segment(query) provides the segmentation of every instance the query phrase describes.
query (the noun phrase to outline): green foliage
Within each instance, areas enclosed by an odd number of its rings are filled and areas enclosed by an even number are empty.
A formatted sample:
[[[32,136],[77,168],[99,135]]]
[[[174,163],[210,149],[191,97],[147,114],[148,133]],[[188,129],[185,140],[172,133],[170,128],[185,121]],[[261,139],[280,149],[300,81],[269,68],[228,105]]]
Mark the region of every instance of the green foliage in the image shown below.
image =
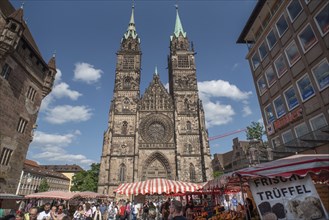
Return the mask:
[[[90,170],[82,171],[79,172],[74,175],[72,180],[73,186],[71,187],[71,191],[90,191],[97,192],[98,180],[100,165],[99,163],[93,163],[92,165],[91,163],[91,168]]]
[[[252,122],[250,126],[247,126],[246,136],[248,140],[257,140],[262,141],[262,136],[265,134],[264,127],[261,123],[257,122]]]
[[[48,184],[47,180],[44,178],[43,178],[40,183],[38,190],[38,192],[45,192],[49,190],[50,186]]]
[[[224,174],[222,173],[224,172],[218,171],[214,171],[214,175],[213,173],[214,177],[215,178],[219,177]]]

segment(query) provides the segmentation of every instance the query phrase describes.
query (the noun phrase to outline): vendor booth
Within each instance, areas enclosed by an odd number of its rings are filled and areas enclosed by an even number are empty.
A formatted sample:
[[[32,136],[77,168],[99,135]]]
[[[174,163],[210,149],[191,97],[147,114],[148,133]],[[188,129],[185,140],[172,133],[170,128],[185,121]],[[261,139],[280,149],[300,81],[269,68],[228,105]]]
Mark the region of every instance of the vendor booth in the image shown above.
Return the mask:
[[[224,175],[215,180],[209,181],[204,187],[204,189],[226,189],[234,187],[236,190],[239,185],[242,193],[243,204],[246,209],[244,212],[246,219],[325,219],[329,219],[328,215],[329,201],[329,190],[328,186],[329,174],[329,154],[315,154],[309,155],[303,154],[299,154],[266,163],[258,164],[255,166],[242,169],[229,174]],[[252,212],[249,213],[248,206],[252,202],[251,207],[256,207],[258,212],[259,217],[254,216]]]

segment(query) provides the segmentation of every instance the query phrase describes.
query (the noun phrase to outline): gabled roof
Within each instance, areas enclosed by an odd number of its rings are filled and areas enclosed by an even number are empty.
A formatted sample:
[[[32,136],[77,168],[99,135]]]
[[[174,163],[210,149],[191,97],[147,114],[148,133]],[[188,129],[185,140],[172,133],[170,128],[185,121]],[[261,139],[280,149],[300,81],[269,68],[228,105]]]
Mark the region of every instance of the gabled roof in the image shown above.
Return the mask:
[[[8,0],[0,0],[0,9],[4,16],[7,18],[10,16],[12,17],[10,18],[17,18],[17,16],[20,16],[20,13],[23,13],[23,9],[20,9],[16,10],[11,4]],[[23,37],[27,42],[30,46],[44,63],[45,64],[44,60],[35,41],[34,40],[32,35],[28,27],[24,21],[20,22],[23,24],[24,28]]]
[[[84,170],[80,167],[81,166],[75,164],[71,165],[69,165],[65,164],[67,165],[40,165],[40,167],[44,168],[42,169],[50,170],[63,173],[76,173]]]
[[[151,102],[152,104],[152,109],[155,110],[169,110],[173,109],[173,101],[171,97],[160,80],[159,76],[156,72],[153,76],[153,79],[142,97],[140,102],[141,110],[149,110],[148,106]]]
[[[38,165],[38,163],[34,161],[30,160],[25,160],[24,162],[24,166],[23,168],[24,172],[32,173],[38,175],[46,177],[52,177],[68,180],[70,179],[68,178],[64,175],[62,173],[51,170],[44,169],[42,166]]]

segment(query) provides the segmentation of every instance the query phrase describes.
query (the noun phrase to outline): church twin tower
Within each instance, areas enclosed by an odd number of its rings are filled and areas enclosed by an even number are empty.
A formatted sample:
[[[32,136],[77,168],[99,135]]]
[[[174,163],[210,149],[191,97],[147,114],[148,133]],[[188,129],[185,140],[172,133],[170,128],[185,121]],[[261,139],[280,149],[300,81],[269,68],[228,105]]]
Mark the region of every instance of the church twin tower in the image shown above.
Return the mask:
[[[136,31],[134,19],[134,6],[128,28],[121,41],[120,49],[117,53],[117,59],[113,99],[111,103],[109,114],[108,127],[104,135],[98,188],[98,192],[113,195],[113,190],[117,188],[120,183],[141,181],[154,178],[163,178],[197,183],[204,182],[212,178],[211,158],[207,131],[205,125],[205,118],[202,103],[198,95],[195,62],[193,48],[190,48],[189,42],[180,20],[177,7],[176,11],[176,20],[174,33],[170,38],[170,53],[168,57],[169,94],[162,83],[156,69],[152,80],[144,95],[140,96],[141,56],[140,39]]]

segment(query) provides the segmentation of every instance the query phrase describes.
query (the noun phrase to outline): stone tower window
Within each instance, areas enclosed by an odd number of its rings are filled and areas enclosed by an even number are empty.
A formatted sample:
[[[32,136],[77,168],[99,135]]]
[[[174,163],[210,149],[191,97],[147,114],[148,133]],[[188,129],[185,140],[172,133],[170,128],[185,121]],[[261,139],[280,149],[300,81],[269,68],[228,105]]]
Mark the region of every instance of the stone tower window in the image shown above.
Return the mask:
[[[190,67],[188,59],[188,56],[186,55],[178,55],[178,67],[181,68],[188,68]]]
[[[134,69],[134,56],[130,55],[125,55],[123,59],[123,69],[126,70],[130,70]]]
[[[126,77],[124,78],[123,87],[125,89],[130,89],[131,85],[131,81],[130,77]]]
[[[1,76],[6,79],[8,80],[9,75],[11,71],[11,69],[9,65],[7,64],[5,64],[2,69]]]
[[[190,180],[191,182],[195,182],[196,180],[195,168],[193,164],[191,162],[189,169],[190,176]]]
[[[188,154],[192,154],[192,145],[188,143],[187,145],[186,143],[186,151]]]
[[[17,128],[17,131],[20,133],[24,133],[26,126],[28,122],[26,119],[22,118],[20,118],[19,121]]]
[[[32,101],[34,101],[36,93],[36,90],[32,87],[30,86],[27,93],[27,98],[31,100]]]
[[[187,98],[184,100],[184,105],[185,111],[188,111],[189,109],[189,102]]]
[[[123,101],[123,110],[122,108],[123,112],[125,112],[129,111],[129,107],[130,103],[129,98],[125,97]]]
[[[130,42],[128,45],[128,50],[131,50],[132,48],[132,44]]]
[[[125,135],[127,134],[128,126],[128,122],[127,121],[123,121],[122,128],[122,129],[121,133]]]
[[[191,123],[192,122],[188,121],[186,123],[186,127],[187,131],[191,131],[192,130]]]
[[[119,180],[120,182],[124,182],[125,180],[126,172],[126,168],[125,164],[121,164],[119,170]]]
[[[18,24],[12,23],[11,22],[10,28],[12,31],[16,31],[17,25]]]
[[[0,165],[2,165],[7,166],[11,157],[13,150],[7,148],[3,148],[0,156]]]

